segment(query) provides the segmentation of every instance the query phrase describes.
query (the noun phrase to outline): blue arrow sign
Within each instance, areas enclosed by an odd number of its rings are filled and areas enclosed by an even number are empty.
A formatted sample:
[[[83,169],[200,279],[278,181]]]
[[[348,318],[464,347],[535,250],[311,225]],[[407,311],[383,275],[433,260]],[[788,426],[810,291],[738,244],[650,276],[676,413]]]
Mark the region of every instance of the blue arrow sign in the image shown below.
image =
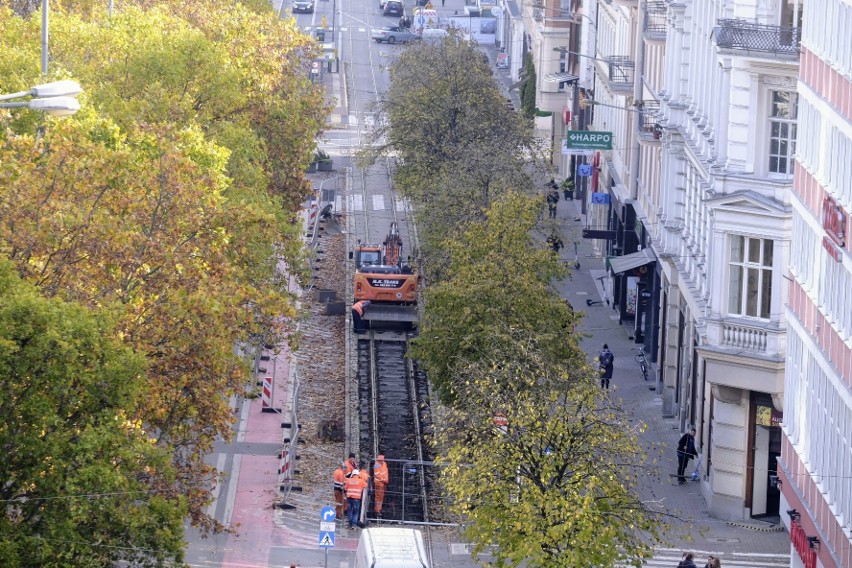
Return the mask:
[[[335,548],[335,532],[319,532],[319,547],[324,548]]]
[[[320,517],[321,521],[334,521],[336,517],[336,513],[334,507],[326,506],[321,511]]]

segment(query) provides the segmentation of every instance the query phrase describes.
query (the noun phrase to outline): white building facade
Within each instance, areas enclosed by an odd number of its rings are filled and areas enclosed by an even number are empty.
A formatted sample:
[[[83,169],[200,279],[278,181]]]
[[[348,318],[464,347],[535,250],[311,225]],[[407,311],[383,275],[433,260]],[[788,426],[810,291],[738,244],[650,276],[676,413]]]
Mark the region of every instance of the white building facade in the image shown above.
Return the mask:
[[[852,568],[852,261],[848,239],[852,209],[852,7],[852,3],[842,0],[807,0],[802,23],[801,71],[798,86],[799,127],[796,151],[797,157],[792,195],[792,237],[789,292],[786,317],[789,326],[782,442],[778,473],[782,486],[782,517],[791,532],[793,568]]]
[[[784,364],[787,353],[787,326],[785,312],[793,214],[791,199],[798,112],[796,88],[801,0],[671,0],[667,2],[666,66],[660,98],[661,180],[650,232],[660,271],[658,362],[664,413],[677,417],[682,430],[695,425],[703,457],[702,490],[712,514],[720,518],[739,519],[779,515],[781,505],[777,468],[782,446],[781,426],[784,414]]]

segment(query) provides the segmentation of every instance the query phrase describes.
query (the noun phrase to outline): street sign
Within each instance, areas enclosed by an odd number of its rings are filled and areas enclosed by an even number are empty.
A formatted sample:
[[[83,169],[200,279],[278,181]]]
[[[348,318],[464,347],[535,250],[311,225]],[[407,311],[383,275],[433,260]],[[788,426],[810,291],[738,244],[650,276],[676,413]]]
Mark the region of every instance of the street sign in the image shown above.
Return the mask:
[[[335,532],[336,527],[335,526],[335,522],[331,521],[333,522],[320,522],[320,531],[323,532]]]
[[[607,205],[611,203],[611,197],[609,193],[596,192],[591,194],[591,203],[596,204]]]
[[[336,515],[335,508],[331,506],[327,506],[322,508],[320,515],[320,520],[324,522],[332,522],[336,519]],[[331,529],[332,531],[335,529]]]
[[[571,149],[612,150],[612,132],[606,131],[578,131],[568,130],[567,137],[564,141],[566,148]]]
[[[582,177],[586,177],[591,176],[592,172],[592,164],[580,164],[577,166],[578,172],[578,176]]]
[[[324,548],[335,548],[335,532],[320,532],[319,537],[319,547]]]

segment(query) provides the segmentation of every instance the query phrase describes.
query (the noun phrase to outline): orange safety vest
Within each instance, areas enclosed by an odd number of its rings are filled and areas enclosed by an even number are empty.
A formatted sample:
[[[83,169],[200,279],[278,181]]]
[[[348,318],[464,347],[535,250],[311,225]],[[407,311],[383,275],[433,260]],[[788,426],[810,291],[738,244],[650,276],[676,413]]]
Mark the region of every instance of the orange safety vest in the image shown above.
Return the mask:
[[[357,312],[359,316],[363,317],[364,311],[364,301],[359,301],[352,306],[352,309]]]
[[[369,472],[365,469],[360,469],[359,472],[359,476],[365,483],[365,487],[368,486],[369,482],[370,476]]]
[[[387,484],[389,480],[389,474],[387,464],[383,461],[378,461],[374,463],[374,472],[373,476],[375,482],[379,482]]]
[[[346,478],[342,467],[335,469],[334,476],[334,489],[337,490],[343,491],[345,487]]]
[[[360,476],[350,476],[346,482],[346,497],[361,500],[363,489],[366,488],[366,484]]]

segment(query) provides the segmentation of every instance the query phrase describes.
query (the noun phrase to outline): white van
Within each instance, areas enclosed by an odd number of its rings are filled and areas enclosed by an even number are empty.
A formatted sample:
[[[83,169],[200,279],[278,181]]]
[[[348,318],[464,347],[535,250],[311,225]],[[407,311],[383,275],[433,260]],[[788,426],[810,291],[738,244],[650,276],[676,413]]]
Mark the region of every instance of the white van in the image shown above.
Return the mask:
[[[437,44],[441,42],[445,38],[450,34],[446,29],[428,28],[422,31],[422,41],[428,43],[433,44]]]
[[[354,568],[430,568],[421,532],[419,530],[404,528],[381,527],[362,530],[356,554]]]

